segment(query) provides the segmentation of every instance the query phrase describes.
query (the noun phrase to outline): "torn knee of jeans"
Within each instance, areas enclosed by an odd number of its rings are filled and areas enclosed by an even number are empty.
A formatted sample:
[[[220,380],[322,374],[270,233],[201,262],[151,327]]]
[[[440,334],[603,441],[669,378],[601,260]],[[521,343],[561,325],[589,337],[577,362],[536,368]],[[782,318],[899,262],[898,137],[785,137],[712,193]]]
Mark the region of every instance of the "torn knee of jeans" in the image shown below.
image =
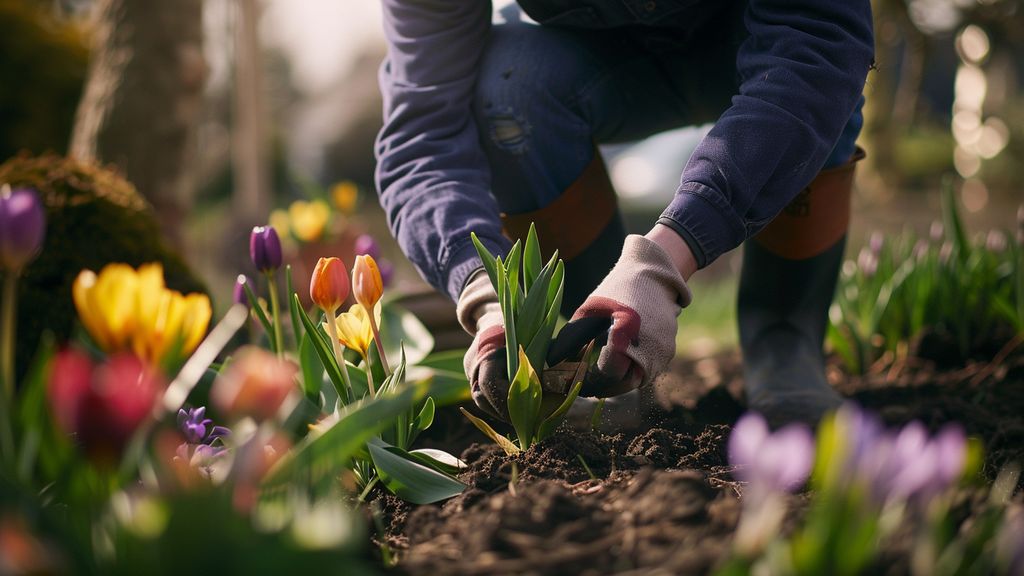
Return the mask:
[[[511,114],[497,114],[489,117],[490,134],[493,141],[499,148],[514,154],[524,154],[527,148],[527,140],[530,134],[531,128],[525,121]]]

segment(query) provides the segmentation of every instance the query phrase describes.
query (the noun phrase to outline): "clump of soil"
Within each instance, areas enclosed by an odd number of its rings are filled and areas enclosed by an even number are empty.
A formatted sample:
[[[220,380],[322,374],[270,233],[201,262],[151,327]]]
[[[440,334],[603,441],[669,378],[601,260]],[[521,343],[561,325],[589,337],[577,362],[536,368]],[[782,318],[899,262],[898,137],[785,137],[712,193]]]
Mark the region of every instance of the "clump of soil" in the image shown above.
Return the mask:
[[[451,432],[457,421],[447,421],[445,438],[432,441],[460,454],[469,467],[460,477],[469,487],[462,495],[440,504],[414,507],[391,496],[379,495],[387,522],[385,540],[399,556],[398,571],[409,574],[706,574],[727,557],[739,515],[743,487],[731,478],[725,448],[731,425],[742,411],[741,370],[736,353],[680,363],[656,385],[657,400],[641,427],[614,434],[564,427],[551,438],[512,457],[482,440],[460,446],[450,443],[453,438],[466,442],[473,434]],[[988,363],[976,362],[954,371],[937,372],[931,362],[911,361],[855,379],[830,369],[830,377],[840,391],[893,424],[919,419],[932,428],[953,420],[962,423],[969,434],[979,436],[987,447],[985,474],[991,478],[1005,462],[1024,460],[1024,354],[1016,353]],[[910,536],[887,544],[879,569],[892,574],[908,573]],[[985,504],[981,490],[974,489],[957,496],[956,522],[970,522]],[[786,528],[792,529],[806,505],[809,495],[794,495]]]

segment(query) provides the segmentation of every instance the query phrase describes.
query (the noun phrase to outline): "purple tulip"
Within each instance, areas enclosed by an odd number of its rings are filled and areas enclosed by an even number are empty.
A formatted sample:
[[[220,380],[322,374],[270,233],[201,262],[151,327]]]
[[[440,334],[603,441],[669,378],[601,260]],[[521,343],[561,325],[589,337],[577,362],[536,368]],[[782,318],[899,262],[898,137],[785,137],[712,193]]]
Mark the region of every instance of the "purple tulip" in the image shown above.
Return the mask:
[[[814,443],[811,431],[802,425],[790,424],[773,433],[769,429],[767,423],[760,414],[750,412],[741,417],[732,430],[728,444],[729,463],[736,467],[734,474],[738,479],[750,483],[752,493],[763,495],[797,489],[806,482],[814,460]]]
[[[357,237],[354,243],[354,255],[369,255],[376,261],[380,261],[380,250],[378,242],[370,235],[364,234]]]
[[[45,236],[45,211],[35,191],[25,188],[13,189],[5,185],[0,190],[0,268],[17,272],[34,259],[40,250]]]
[[[276,230],[271,226],[258,226],[253,228],[250,238],[250,253],[252,261],[258,270],[265,273],[274,271],[282,265],[282,247]]]
[[[236,304],[241,304],[247,307],[251,306],[250,305],[247,292],[246,292],[245,287],[249,280],[244,274],[237,276],[234,286],[233,293],[233,302]]]

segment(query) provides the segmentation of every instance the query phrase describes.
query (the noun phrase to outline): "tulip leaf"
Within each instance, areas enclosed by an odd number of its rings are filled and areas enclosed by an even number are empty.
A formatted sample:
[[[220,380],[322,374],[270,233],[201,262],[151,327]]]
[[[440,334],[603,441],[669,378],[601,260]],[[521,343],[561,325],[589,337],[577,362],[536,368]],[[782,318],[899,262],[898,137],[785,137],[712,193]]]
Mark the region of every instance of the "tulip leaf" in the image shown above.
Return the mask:
[[[466,418],[470,420],[478,429],[496,443],[508,456],[513,456],[521,452],[520,448],[514,443],[504,436],[498,433],[483,420],[473,415],[464,408],[460,407],[460,410]]]
[[[548,287],[547,301],[549,309],[555,304],[556,297],[559,297],[559,301],[554,307],[556,309],[560,308],[560,300],[559,293],[564,289],[564,263],[558,259],[558,253],[557,249],[548,264],[549,266],[554,261],[554,270],[551,282]]]
[[[520,347],[518,351],[519,367],[509,386],[507,402],[510,420],[516,431],[520,447],[524,450],[528,449],[535,439],[535,428],[539,418],[543,393],[539,379],[524,350]]]
[[[528,349],[535,336],[539,331],[545,319],[548,307],[547,298],[548,286],[553,269],[544,268],[536,279],[528,293],[525,301],[516,321],[516,331],[521,345]],[[531,360],[534,366],[542,366],[542,363],[537,363],[535,357],[531,356]],[[546,354],[546,347],[542,354]]]
[[[277,353],[276,346],[275,330],[274,326],[266,314],[259,300],[247,282],[242,284],[249,301],[251,310],[255,311],[257,317],[267,334],[270,346],[273,351]]]
[[[300,333],[299,358],[299,362],[303,378],[303,389],[305,397],[316,404],[320,406],[320,392],[322,387],[324,370],[311,339],[308,334]]]
[[[321,433],[312,432],[273,467],[267,476],[266,483],[271,486],[279,486],[294,477],[301,477],[304,483],[310,481],[316,483],[333,479],[363,447],[366,442],[394,422],[395,418],[410,408],[425,394],[427,388],[420,386],[410,386],[398,394],[363,399],[342,407],[336,421]]]
[[[437,352],[433,352],[417,362],[412,362],[415,366],[448,372],[459,373],[463,373],[464,369],[463,363],[466,349],[454,349]]]
[[[409,451],[409,454],[426,465],[432,467],[449,474],[456,474],[468,468],[467,464],[457,457],[441,450],[424,448]]]
[[[535,225],[531,223],[525,244],[523,265],[524,273],[524,288],[528,294],[535,280],[540,274],[543,264],[540,248]]]
[[[494,257],[481,242],[475,233],[471,233],[471,239],[482,261],[485,270],[493,286],[497,289],[498,279],[498,269],[500,266]]]
[[[404,500],[416,504],[429,504],[450,498],[459,494],[465,489],[465,485],[450,475],[427,465],[420,459],[397,447],[388,445],[379,439],[373,438],[368,443],[369,452],[381,482],[392,492]]]
[[[946,231],[952,238],[955,255],[962,263],[966,263],[971,249],[964,228],[963,223],[956,205],[956,196],[952,178],[948,176],[943,179],[942,186],[942,213]]]
[[[409,365],[416,365],[431,352],[435,342],[432,334],[415,315],[399,305],[390,302],[381,308],[381,317],[379,329],[387,358],[394,358],[400,353],[399,349],[403,346]]]
[[[285,266],[286,292],[289,296],[290,314],[289,314],[292,326],[295,343],[298,350],[301,345],[301,334],[302,336],[301,322],[298,316],[298,309],[300,305],[299,300],[290,296],[296,293],[293,286],[293,278],[291,264]]]
[[[435,415],[435,404],[433,398],[428,396],[423,406],[413,422],[410,437],[410,444],[414,441],[416,436],[420,433],[426,430],[432,425]]]
[[[513,318],[518,314],[525,299],[520,282],[520,269],[522,258],[522,244],[518,240],[513,246],[508,255],[505,266],[507,277],[506,285],[511,295]],[[512,322],[507,321],[506,324],[511,326]]]
[[[333,347],[323,338],[318,326],[314,325],[303,309],[299,306],[297,311],[307,335],[328,376],[335,387],[342,402],[348,404],[354,399],[350,397],[345,384],[338,361],[334,356]],[[298,295],[293,293],[292,300],[298,300]]]
[[[540,425],[537,430],[536,440],[540,441],[550,436],[561,422],[568,411],[578,396],[582,386],[582,381],[577,381],[570,390],[564,400]]]

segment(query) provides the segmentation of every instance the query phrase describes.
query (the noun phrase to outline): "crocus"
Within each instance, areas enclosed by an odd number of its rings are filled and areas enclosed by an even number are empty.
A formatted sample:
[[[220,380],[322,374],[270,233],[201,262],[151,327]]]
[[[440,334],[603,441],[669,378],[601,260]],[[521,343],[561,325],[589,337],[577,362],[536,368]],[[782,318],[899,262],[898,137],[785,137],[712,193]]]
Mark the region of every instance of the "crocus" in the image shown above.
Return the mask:
[[[321,258],[318,261],[310,279],[310,296],[312,301],[331,317],[349,296],[350,287],[348,274],[342,261],[335,257]]]
[[[814,443],[810,430],[799,424],[790,424],[773,433],[769,429],[766,421],[761,415],[752,412],[744,415],[734,426],[728,442],[729,463],[736,467],[734,474],[738,479],[749,483],[752,491],[775,493],[797,489],[807,480],[814,459]]]
[[[238,275],[233,289],[233,302],[236,304],[241,304],[249,308],[250,304],[245,287],[249,281],[246,275]]]
[[[158,373],[130,354],[120,354],[95,367],[87,355],[74,350],[65,350],[55,356],[48,388],[48,398],[52,414],[58,425],[68,434],[74,434],[90,456],[107,465],[115,462],[136,430],[152,411],[154,404],[164,385]]]
[[[375,260],[380,258],[380,250],[379,245],[375,239],[369,234],[362,234],[355,239],[353,251],[355,255],[368,255],[375,259]]]
[[[360,255],[356,257],[352,273],[353,293],[357,302],[369,310],[380,300],[383,290],[383,283],[379,269],[374,259],[368,255]]]
[[[211,391],[211,399],[220,411],[237,420],[247,416],[251,417],[258,421],[267,420],[274,417],[289,394],[295,387],[295,379],[298,373],[298,368],[293,362],[279,358],[275,355],[257,347],[248,346],[240,349],[222,374],[217,378]]]
[[[212,312],[208,296],[201,294],[183,295],[164,286],[162,266],[157,263],[143,265],[136,270],[125,264],[114,263],[106,266],[98,273],[83,269],[72,285],[72,296],[82,324],[99,347],[109,353],[130,349],[140,358],[156,365],[172,359],[170,354],[188,355],[196,348],[206,332]]]
[[[351,306],[348,312],[340,313],[335,320],[338,340],[345,347],[356,351],[365,359],[369,348],[373,341],[373,335],[369,317],[366,310],[362,305],[357,303]],[[375,316],[380,316],[380,308],[378,305],[375,309]]]
[[[278,269],[282,263],[282,249],[280,240],[276,231],[272,226],[258,226],[253,228],[250,238],[250,254],[252,261],[258,270],[265,273]]]
[[[37,195],[33,190],[22,188],[12,190],[10,186],[5,185],[0,190],[0,268],[17,273],[36,256],[41,248],[45,234],[45,211]]]
[[[216,440],[230,435],[230,430],[222,426],[214,426],[212,420],[205,417],[206,407],[193,408],[189,407],[179,409],[177,417],[178,427],[188,444],[211,444]]]

